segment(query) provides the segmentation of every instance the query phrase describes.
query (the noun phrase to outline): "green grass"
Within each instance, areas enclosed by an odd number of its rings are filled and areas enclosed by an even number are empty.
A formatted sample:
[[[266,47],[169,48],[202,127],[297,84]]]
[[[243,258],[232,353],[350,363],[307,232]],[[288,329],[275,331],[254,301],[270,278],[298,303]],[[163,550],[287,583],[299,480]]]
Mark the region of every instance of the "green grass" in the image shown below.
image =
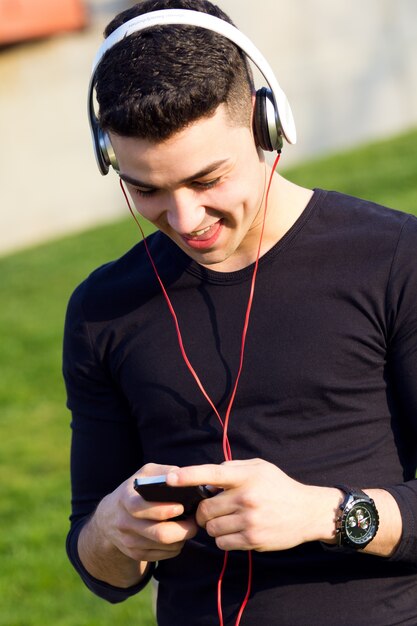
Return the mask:
[[[150,589],[121,605],[112,606],[93,596],[81,583],[67,561],[64,548],[69,504],[69,414],[65,407],[65,395],[61,375],[61,353],[62,329],[67,300],[74,286],[98,264],[118,255],[134,243],[136,233],[130,222],[125,221],[0,259],[0,459],[0,482],[2,486],[0,502],[0,626],[97,626],[137,624],[141,626],[152,626],[154,622],[150,605]]]
[[[93,596],[81,583],[67,561],[64,546],[69,510],[69,414],[65,407],[65,395],[61,375],[61,342],[66,303],[74,287],[96,266],[120,255],[137,240],[137,230],[130,218],[116,223],[0,259],[0,481],[1,485],[0,512],[0,626],[123,626],[127,625],[150,626],[154,624],[150,604],[150,588],[121,605],[112,606]],[[289,179],[304,185],[338,189],[417,214],[417,130],[389,141],[287,170]]]
[[[392,139],[370,144],[361,148],[309,162],[286,171],[287,177],[294,182],[310,188],[317,187],[336,190],[380,203],[390,207],[412,213],[417,214],[417,129]]]

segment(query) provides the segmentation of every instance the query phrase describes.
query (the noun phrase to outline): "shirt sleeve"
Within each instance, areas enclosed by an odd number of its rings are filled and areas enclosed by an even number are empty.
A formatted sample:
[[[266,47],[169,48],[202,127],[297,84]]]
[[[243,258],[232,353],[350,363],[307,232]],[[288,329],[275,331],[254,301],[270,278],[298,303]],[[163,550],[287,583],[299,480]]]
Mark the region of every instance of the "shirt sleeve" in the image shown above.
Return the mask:
[[[405,482],[387,489],[396,500],[402,514],[403,528],[402,540],[391,560],[408,562],[417,567],[417,482],[416,478],[417,448],[417,265],[416,261],[417,245],[417,218],[410,216],[404,224],[393,261],[387,293],[387,317],[389,324],[388,371],[393,380],[396,399],[399,406],[399,415],[394,416],[394,425],[398,448],[403,461],[405,476]]]
[[[144,576],[138,584],[127,588],[119,588],[97,579],[90,574],[84,567],[79,557],[77,546],[79,534],[84,524],[83,522],[78,522],[73,524],[67,538],[67,553],[70,561],[87,587],[95,594],[113,604],[121,602],[142,590],[148,583],[152,577],[155,567],[155,563],[150,563],[146,571]]]
[[[140,584],[128,589],[119,589],[96,579],[87,572],[79,559],[77,546],[80,530],[103,498],[142,466],[142,454],[138,433],[126,402],[109,373],[94,353],[82,307],[83,284],[74,293],[68,305],[64,334],[63,373],[67,391],[67,405],[72,414],[71,476],[72,498],[71,526],[67,539],[67,552],[71,562],[87,586],[96,594],[111,602],[118,602],[139,591],[151,578],[152,568],[148,569],[148,574]]]

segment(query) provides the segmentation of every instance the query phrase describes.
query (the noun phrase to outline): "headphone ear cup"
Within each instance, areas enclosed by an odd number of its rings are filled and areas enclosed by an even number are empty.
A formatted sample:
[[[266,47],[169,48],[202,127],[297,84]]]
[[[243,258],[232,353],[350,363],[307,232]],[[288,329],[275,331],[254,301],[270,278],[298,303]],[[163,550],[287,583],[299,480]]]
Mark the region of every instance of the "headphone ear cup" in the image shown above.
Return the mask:
[[[100,150],[100,154],[102,158],[106,164],[108,170],[110,165],[115,171],[119,172],[119,167],[117,159],[112,145],[108,133],[99,127],[98,138],[99,146]]]
[[[253,119],[254,131],[256,142],[263,150],[268,151],[281,150],[283,143],[281,126],[280,125],[278,112],[274,103],[273,97],[270,89],[263,87],[256,92],[256,96]]]
[[[99,124],[98,119],[94,116],[90,116],[90,124],[93,141],[93,145],[97,164],[102,175],[107,175],[109,168],[111,166],[117,171],[119,170],[117,159],[115,154],[107,132],[102,130]]]

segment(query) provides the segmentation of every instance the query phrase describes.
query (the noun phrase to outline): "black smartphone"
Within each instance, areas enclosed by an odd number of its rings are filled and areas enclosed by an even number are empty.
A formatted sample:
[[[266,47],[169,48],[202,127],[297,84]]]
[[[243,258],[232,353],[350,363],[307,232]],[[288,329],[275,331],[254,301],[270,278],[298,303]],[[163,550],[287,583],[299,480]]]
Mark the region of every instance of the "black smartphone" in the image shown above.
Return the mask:
[[[181,503],[184,507],[184,513],[174,519],[182,519],[194,515],[198,505],[201,500],[211,497],[216,494],[204,486],[179,486],[179,487],[167,485],[164,475],[150,477],[136,478],[134,481],[134,488],[145,500],[155,502],[164,502]]]

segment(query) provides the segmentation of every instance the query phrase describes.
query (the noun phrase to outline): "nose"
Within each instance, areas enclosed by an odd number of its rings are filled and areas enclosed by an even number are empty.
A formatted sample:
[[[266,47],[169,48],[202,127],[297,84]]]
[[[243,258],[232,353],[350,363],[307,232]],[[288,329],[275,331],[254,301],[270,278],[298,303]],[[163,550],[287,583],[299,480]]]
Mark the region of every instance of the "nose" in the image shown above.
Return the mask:
[[[171,192],[168,200],[168,204],[166,208],[167,221],[171,228],[180,234],[185,234],[190,233],[198,229],[203,222],[205,214],[205,208],[202,204],[197,193],[192,189],[184,187]]]

